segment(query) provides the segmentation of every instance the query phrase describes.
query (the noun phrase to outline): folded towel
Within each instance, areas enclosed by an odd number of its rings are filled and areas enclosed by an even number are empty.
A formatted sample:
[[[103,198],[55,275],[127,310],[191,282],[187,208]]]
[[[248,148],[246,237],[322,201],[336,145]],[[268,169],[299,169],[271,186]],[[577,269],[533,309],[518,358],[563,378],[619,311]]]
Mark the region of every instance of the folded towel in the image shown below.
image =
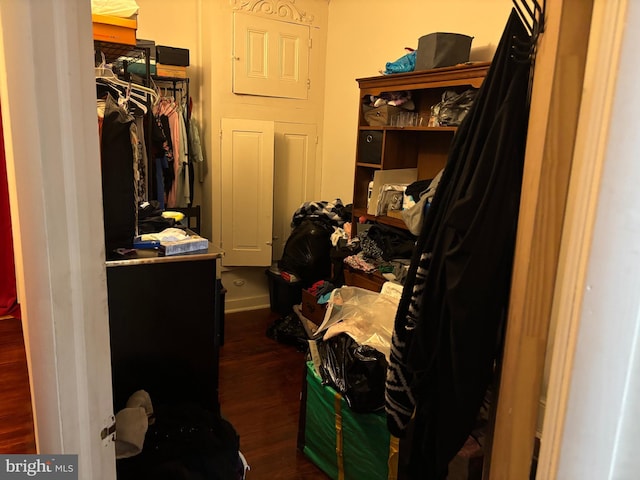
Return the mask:
[[[127,401],[126,408],[143,407],[149,420],[149,425],[153,424],[154,420],[153,415],[153,406],[149,394],[144,390],[138,390],[131,395]]]
[[[116,438],[115,443],[116,459],[127,458],[139,454],[142,450],[146,433],[148,428],[148,421],[146,409],[142,406],[138,407],[125,408],[119,411],[116,415]]]

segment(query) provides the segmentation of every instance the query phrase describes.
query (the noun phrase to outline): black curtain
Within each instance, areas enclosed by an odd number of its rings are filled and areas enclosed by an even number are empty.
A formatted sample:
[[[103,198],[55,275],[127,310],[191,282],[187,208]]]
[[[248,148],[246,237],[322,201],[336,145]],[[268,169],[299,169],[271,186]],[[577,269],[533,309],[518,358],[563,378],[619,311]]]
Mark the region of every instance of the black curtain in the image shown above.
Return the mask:
[[[528,90],[531,59],[521,53],[531,41],[515,9],[510,16],[486,78],[471,110],[456,133],[445,170],[417,243],[395,322],[392,353],[386,387],[386,407],[389,430],[396,435],[403,436],[411,415],[415,413],[409,450],[400,453],[408,458],[407,478],[444,479],[447,474],[447,465],[460,449],[471,432],[493,374],[506,314],[517,224],[528,116]]]

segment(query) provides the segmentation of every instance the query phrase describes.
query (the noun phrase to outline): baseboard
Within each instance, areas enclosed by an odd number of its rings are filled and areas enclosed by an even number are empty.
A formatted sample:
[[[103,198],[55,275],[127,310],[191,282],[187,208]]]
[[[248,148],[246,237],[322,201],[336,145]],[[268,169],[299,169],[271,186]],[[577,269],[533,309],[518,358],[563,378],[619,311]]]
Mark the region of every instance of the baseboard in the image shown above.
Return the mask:
[[[266,308],[270,308],[270,299],[268,294],[264,295],[260,295],[252,297],[233,299],[227,299],[225,302],[225,313],[232,313],[242,311],[248,311]]]

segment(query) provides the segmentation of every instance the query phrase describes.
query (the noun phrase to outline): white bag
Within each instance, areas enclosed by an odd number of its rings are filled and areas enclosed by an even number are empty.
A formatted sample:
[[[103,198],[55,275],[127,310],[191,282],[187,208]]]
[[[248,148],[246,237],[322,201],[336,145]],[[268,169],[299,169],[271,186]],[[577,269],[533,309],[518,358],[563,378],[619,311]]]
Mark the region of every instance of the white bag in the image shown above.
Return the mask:
[[[92,14],[100,15],[113,16],[124,18],[128,18],[138,13],[139,7],[136,0],[91,0],[91,10]]]

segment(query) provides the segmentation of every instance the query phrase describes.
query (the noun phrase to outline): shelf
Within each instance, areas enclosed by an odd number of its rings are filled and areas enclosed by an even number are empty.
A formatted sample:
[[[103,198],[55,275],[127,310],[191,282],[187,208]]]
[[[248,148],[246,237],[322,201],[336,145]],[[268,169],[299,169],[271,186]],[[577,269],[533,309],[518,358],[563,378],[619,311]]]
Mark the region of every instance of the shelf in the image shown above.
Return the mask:
[[[98,58],[100,53],[104,54],[106,63],[112,63],[117,60],[125,60],[131,63],[144,63],[149,55],[149,48],[143,47],[138,47],[134,45],[107,42],[99,40],[94,40],[94,48]]]
[[[353,215],[354,219],[361,217],[365,217],[366,219],[374,222],[391,226],[402,229],[407,230],[407,227],[405,223],[402,219],[393,217],[385,216],[379,216],[371,215],[366,213],[366,209],[360,208],[353,208]]]
[[[367,125],[362,103],[358,113],[356,155],[355,162],[352,221],[356,232],[359,220],[380,224],[409,231],[399,212],[389,212],[392,216],[379,216],[368,214],[366,206],[370,197],[369,186],[373,179],[386,171],[409,169],[416,169],[416,180],[432,179],[446,166],[454,137],[459,126],[427,126],[434,105],[441,101],[446,90],[451,89],[460,93],[464,90],[480,87],[490,67],[490,63],[475,63],[429,70],[357,79],[360,92],[359,97],[361,102],[368,96],[377,96],[384,92],[396,92],[411,91],[411,98],[415,106],[414,114],[423,119],[420,126]],[[383,122],[391,122],[388,118]]]
[[[378,94],[384,91],[413,90],[418,89],[459,86],[467,85],[479,88],[490,67],[490,61],[426,70],[357,79],[362,94]]]
[[[454,132],[459,128],[454,126],[436,127],[427,127],[415,126],[403,127],[381,126],[360,126],[358,130],[367,130],[390,131],[411,131],[434,132]]]
[[[188,83],[189,81],[189,77],[169,77],[163,76],[151,75],[151,77],[154,81],[167,82],[179,83],[180,82]]]

